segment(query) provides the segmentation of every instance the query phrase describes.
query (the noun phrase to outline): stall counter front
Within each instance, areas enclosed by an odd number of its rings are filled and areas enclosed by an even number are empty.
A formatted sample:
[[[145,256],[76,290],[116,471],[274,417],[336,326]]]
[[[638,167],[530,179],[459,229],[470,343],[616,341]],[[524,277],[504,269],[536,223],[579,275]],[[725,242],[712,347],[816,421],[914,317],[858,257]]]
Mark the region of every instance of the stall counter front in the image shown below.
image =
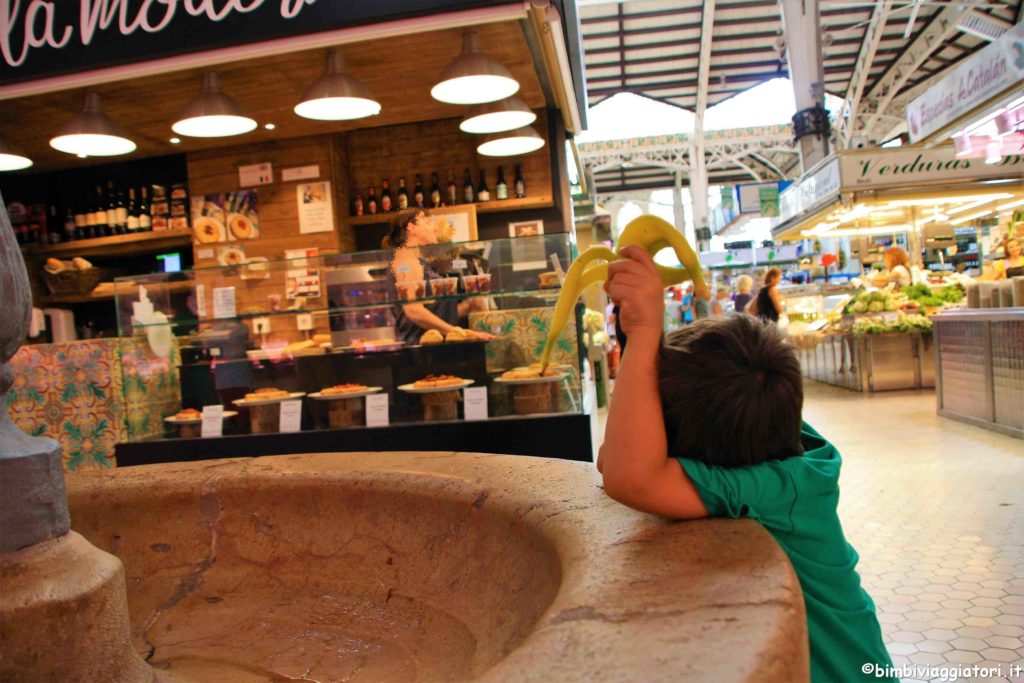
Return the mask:
[[[934,321],[937,352],[937,411],[939,415],[1024,439],[1024,308],[962,311],[935,316]]]
[[[129,433],[152,436],[163,433],[162,415],[180,405],[177,374],[174,356],[168,359],[152,358],[139,362],[143,355],[135,352],[137,341],[110,338],[23,346],[11,360],[15,381],[5,399],[6,407],[14,423],[26,433],[53,438],[61,444],[65,472],[115,466],[115,444],[126,440]],[[121,358],[123,350],[130,361],[122,367]]]

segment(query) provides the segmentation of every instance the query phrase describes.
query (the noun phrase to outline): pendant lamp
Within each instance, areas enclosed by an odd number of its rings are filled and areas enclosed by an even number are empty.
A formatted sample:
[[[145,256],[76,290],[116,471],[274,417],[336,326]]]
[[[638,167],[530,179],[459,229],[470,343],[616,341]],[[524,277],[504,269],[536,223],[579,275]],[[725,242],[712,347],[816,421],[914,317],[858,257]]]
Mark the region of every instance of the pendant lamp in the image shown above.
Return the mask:
[[[24,169],[33,165],[33,161],[23,153],[23,151],[4,137],[0,135],[0,172],[5,171],[11,171]]]
[[[513,130],[531,125],[538,117],[520,98],[513,96],[496,102],[481,104],[474,107],[460,124],[460,128],[463,132],[475,134],[488,134]]]
[[[178,119],[172,126],[172,130],[179,135],[205,138],[234,136],[249,132],[257,128],[257,122],[246,115],[237,102],[221,90],[218,76],[211,71],[203,75],[200,94],[191,101],[180,113]]]
[[[431,95],[438,101],[453,104],[477,104],[496,101],[509,97],[519,90],[520,85],[503,65],[485,55],[480,47],[478,34],[474,31],[466,31],[463,36],[462,53],[444,69],[438,83],[431,89]]]
[[[51,147],[60,151],[82,157],[95,156],[113,156],[127,154],[133,152],[137,146],[128,136],[127,132],[106,115],[101,108],[100,96],[96,93],[86,93],[84,100],[83,111],[58,131],[57,135],[49,141]]]
[[[358,119],[379,114],[382,107],[365,86],[346,72],[344,60],[340,51],[336,49],[328,53],[326,68],[322,76],[310,85],[305,92],[300,103],[294,107],[295,113],[307,119],[333,121]]]
[[[478,146],[477,150],[479,154],[486,156],[497,157],[513,156],[525,154],[538,150],[545,145],[544,139],[531,127],[526,127],[517,130],[488,136],[486,140]]]

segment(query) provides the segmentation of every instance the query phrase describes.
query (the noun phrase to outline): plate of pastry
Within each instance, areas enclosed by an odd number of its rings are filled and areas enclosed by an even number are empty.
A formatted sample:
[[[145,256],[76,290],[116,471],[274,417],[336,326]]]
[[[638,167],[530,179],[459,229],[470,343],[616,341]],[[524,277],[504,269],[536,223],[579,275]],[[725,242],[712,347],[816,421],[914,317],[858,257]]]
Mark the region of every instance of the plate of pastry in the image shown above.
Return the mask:
[[[246,394],[244,398],[233,401],[235,405],[240,406],[259,405],[273,403],[298,398],[305,396],[305,392],[291,392],[269,387],[266,387],[257,389],[252,392]]]
[[[532,384],[548,382],[556,382],[561,380],[567,376],[567,373],[561,371],[554,366],[550,366],[541,374],[539,364],[529,366],[514,368],[504,372],[495,382],[505,384],[515,385]]]
[[[383,387],[374,387],[358,384],[340,384],[322,389],[318,392],[309,394],[309,398],[317,400],[332,400],[356,398],[362,397],[382,391]]]
[[[203,416],[202,412],[191,408],[180,411],[175,415],[164,418],[166,422],[173,424],[197,424],[202,422]],[[223,418],[229,418],[238,415],[237,411],[224,410],[223,414]]]
[[[461,378],[449,375],[436,375],[430,374],[422,379],[412,383],[401,385],[398,388],[403,391],[414,394],[431,393],[458,390],[474,384],[474,380]]]

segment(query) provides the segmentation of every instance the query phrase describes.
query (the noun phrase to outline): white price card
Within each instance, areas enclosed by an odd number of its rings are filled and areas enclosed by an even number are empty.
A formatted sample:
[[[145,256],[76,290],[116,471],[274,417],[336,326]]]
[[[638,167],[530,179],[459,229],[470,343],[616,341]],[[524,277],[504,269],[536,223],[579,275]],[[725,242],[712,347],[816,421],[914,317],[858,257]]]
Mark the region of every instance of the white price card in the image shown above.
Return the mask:
[[[300,431],[301,423],[301,416],[302,402],[300,398],[299,400],[288,400],[280,402],[280,414],[279,431],[283,433]]]
[[[224,405],[208,405],[203,407],[202,412],[201,437],[215,437],[222,436]]]
[[[366,396],[366,403],[365,407],[366,419],[366,425],[369,427],[380,427],[389,425],[389,395],[386,393],[377,393]]]
[[[467,269],[468,265],[467,261],[464,259],[454,259],[452,262],[452,269],[458,271],[463,271]]]
[[[240,166],[238,167],[239,183],[240,187],[245,187],[269,184],[273,182],[273,168],[270,162]]]
[[[214,318],[220,319],[225,318],[232,318],[236,316],[236,299],[234,287],[217,287],[213,289],[213,298]]]
[[[207,314],[205,294],[205,285],[201,284],[197,284],[195,287],[195,300],[197,311],[197,315],[201,318],[205,318]]]
[[[488,399],[486,387],[468,387],[464,389],[464,410],[465,420],[486,420],[488,417]]]

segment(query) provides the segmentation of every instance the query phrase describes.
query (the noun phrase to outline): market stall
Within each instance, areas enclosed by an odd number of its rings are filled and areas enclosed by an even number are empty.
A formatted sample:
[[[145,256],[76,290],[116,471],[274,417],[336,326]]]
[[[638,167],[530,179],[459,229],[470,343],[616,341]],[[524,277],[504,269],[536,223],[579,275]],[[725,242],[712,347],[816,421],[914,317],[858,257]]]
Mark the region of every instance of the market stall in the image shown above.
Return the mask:
[[[575,3],[408,2],[322,4],[285,10],[267,5],[241,12],[225,6],[222,16],[167,8],[166,22],[152,32],[120,34],[115,26],[94,27],[91,43],[77,34],[58,52],[52,45],[31,45],[25,61],[0,74],[0,128],[22,148],[23,156],[3,156],[0,185],[28,266],[35,306],[60,325],[35,338],[37,354],[50,355],[40,344],[57,338],[110,360],[104,384],[128,409],[72,408],[83,425],[108,425],[90,465],[107,466],[132,462],[308,450],[443,449],[557,455],[554,436],[569,437],[564,457],[592,458],[587,386],[575,326],[559,352],[566,371],[540,389],[499,382],[501,373],[533,361],[556,285],[551,255],[565,268],[572,256],[566,139],[584,127],[579,77],[581,58]],[[424,277],[424,292],[366,290],[365,282],[381,283],[381,243],[399,209],[428,208],[441,243],[460,245],[436,272],[442,291]],[[448,296],[484,301],[463,324],[495,335],[494,343],[365,351],[388,334],[360,334],[363,325],[383,331],[402,302],[435,302]],[[298,418],[233,402],[279,383],[307,396],[346,383],[380,388],[390,403],[367,407],[365,397],[301,397]],[[145,405],[128,396],[133,368],[161,362],[175,397]],[[475,387],[432,393],[400,390],[434,372],[474,381]],[[101,119],[114,146],[73,152],[70,145]],[[205,436],[196,412],[219,406],[223,437]],[[311,358],[306,345],[325,334],[338,351]],[[29,431],[41,428],[24,400],[13,407]],[[63,5],[48,16],[57,23],[79,20]],[[243,127],[211,130],[211,112]],[[281,430],[282,420],[299,425],[297,434]],[[230,347],[231,358],[210,354]]]

